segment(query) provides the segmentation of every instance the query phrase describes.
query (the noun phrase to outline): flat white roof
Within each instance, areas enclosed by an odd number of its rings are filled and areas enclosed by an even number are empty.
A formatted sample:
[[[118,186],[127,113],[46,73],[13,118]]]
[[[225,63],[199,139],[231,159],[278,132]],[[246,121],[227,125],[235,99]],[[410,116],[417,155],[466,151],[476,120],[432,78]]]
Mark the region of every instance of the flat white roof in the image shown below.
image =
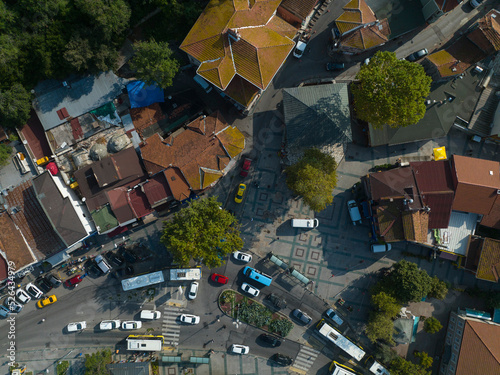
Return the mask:
[[[163,282],[164,280],[163,273],[162,271],[159,271],[144,275],[137,276],[127,279],[122,280],[122,286],[125,291],[134,289]]]
[[[465,256],[469,240],[469,236],[475,233],[479,215],[472,213],[468,213],[456,211],[452,211],[450,217],[448,228],[443,229],[439,229],[439,233],[441,242],[439,246],[442,250],[453,254]],[[427,240],[428,244],[434,244],[433,230],[429,230]]]

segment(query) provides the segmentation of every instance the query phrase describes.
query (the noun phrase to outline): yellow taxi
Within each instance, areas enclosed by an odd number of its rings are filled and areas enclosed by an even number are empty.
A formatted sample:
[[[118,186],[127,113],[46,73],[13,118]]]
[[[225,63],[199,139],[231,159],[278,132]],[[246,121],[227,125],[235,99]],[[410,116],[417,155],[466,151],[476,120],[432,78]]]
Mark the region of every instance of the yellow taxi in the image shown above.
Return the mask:
[[[246,189],[246,185],[244,184],[240,184],[238,188],[238,190],[235,197],[235,201],[236,203],[240,203],[242,202],[244,193]]]
[[[54,303],[57,302],[57,299],[55,295],[50,295],[52,296],[48,296],[48,297],[38,301],[36,305],[40,308],[42,308],[49,305]]]

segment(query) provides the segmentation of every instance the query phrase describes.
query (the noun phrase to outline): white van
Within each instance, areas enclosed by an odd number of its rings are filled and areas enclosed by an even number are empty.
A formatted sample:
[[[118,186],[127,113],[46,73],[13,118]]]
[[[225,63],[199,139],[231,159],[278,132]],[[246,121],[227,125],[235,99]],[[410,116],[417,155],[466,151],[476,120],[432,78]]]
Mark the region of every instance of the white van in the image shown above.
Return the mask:
[[[197,74],[197,75],[194,76],[194,81],[200,85],[206,93],[210,93],[212,91],[212,87],[207,81]]]
[[[307,228],[311,229],[312,228],[316,228],[319,224],[319,220],[317,219],[292,219],[291,222],[291,226],[295,228]]]
[[[28,173],[30,171],[30,167],[28,162],[24,154],[25,153],[19,152],[17,154],[16,152],[15,159],[16,159],[19,166],[19,169],[22,174]]]
[[[140,318],[146,320],[152,320],[159,319],[161,316],[161,312],[157,311],[149,310],[142,310],[140,314]]]
[[[111,267],[102,256],[103,255],[99,255],[95,257],[95,261],[100,270],[105,274],[107,274],[111,269]]]
[[[391,250],[392,248],[391,244],[372,244],[371,247],[371,251],[374,253],[378,253],[387,252]]]

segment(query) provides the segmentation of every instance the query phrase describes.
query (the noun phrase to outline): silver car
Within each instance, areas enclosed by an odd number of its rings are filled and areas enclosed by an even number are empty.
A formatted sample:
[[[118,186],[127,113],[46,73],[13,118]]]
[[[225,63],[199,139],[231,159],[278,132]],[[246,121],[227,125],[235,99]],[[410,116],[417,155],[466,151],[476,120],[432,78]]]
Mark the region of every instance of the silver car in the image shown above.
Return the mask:
[[[20,288],[21,289],[17,289],[15,294],[19,301],[25,304],[31,301],[31,298],[27,292]]]
[[[295,309],[292,311],[292,315],[303,324],[309,324],[312,320],[313,319],[304,312],[299,309]]]

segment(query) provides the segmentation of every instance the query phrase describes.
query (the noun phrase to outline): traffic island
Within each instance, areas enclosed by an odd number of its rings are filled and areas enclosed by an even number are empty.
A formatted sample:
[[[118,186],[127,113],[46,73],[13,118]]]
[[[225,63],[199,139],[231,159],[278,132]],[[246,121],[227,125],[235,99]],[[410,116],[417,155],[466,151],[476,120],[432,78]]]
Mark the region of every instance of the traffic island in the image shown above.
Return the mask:
[[[218,301],[219,307],[223,313],[232,318],[245,323],[269,332],[277,334],[285,338],[293,328],[293,323],[285,316],[277,312],[272,311],[257,301],[247,297],[233,290],[225,290],[220,295]]]

